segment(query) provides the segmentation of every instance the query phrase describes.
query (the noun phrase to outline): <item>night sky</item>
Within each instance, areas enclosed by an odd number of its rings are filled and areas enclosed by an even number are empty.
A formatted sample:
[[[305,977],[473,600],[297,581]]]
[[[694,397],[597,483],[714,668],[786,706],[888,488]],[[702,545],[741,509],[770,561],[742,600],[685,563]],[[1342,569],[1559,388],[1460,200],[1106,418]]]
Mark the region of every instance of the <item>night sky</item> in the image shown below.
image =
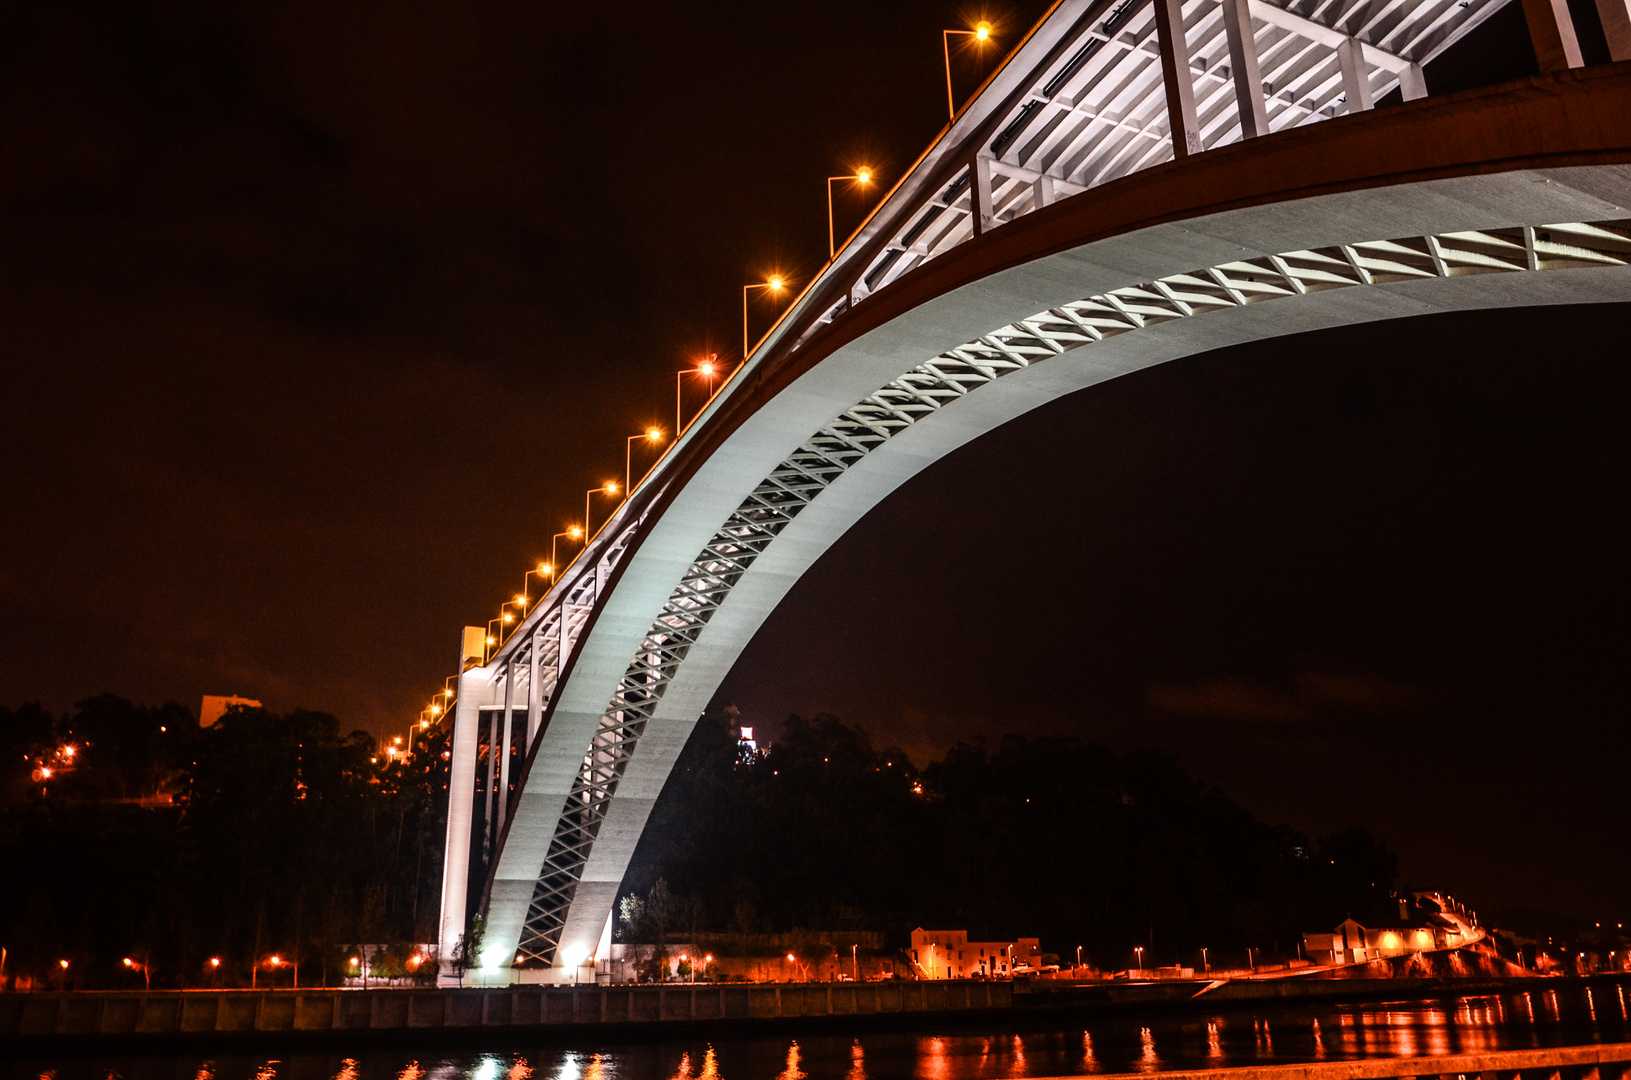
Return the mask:
[[[278,709],[317,707],[376,732],[400,731],[456,664],[460,626],[485,622],[582,507],[584,489],[621,474],[623,437],[673,419],[674,372],[703,350],[735,357],[741,285],[775,268],[805,282],[825,257],[824,178],[867,163],[892,183],[945,122],[939,29],[991,16],[1006,50],[1043,10],[1036,2],[977,10],[924,0],[725,6],[29,0],[0,14],[0,309],[3,321],[5,545],[0,550],[0,704],[36,699],[57,710],[104,690],[147,702],[236,692]],[[1631,918],[1627,711],[1629,309],[1616,307],[1438,317],[1294,337],[1166,365],[1058,402],[953,454],[864,521],[805,578],[756,639],[720,692],[769,733],[788,712],[833,711],[924,762],[958,739],[1047,732],[1167,752],[1265,817],[1317,833],[1361,823],[1402,854],[1407,882],[1457,891],[1477,907],[1541,906],[1590,918]],[[1525,74],[1531,64],[1516,3],[1427,74],[1434,91]],[[956,58],[960,95],[979,83],[979,57]],[[840,196],[840,235],[858,222],[863,203]]]

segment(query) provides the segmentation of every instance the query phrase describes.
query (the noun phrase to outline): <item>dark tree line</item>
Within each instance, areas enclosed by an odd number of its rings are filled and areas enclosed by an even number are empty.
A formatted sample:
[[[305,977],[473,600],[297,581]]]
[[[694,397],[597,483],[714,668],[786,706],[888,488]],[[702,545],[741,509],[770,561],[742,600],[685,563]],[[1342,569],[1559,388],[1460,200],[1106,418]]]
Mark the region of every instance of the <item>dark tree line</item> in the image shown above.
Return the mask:
[[[437,914],[445,778],[439,742],[424,743],[410,765],[391,764],[366,732],[344,733],[334,716],[302,710],[279,716],[259,709],[234,709],[206,730],[180,705],[145,707],[108,695],[81,703],[69,714],[55,718],[34,705],[0,712],[0,860],[8,869],[0,896],[0,942],[8,951],[7,974],[76,987],[140,986],[142,977],[122,962],[127,957],[149,967],[154,986],[249,983],[252,964],[275,954],[284,962],[279,970],[261,970],[260,981],[286,986],[299,962],[301,983],[333,982],[344,970],[346,950],[354,944],[406,944],[427,941]]]
[[[1217,964],[1250,947],[1289,952],[1303,930],[1329,928],[1346,915],[1381,921],[1394,915],[1395,858],[1359,830],[1311,841],[1288,828],[1268,826],[1157,754],[1120,754],[1074,740],[1005,738],[994,748],[960,745],[923,769],[831,716],[792,720],[767,753],[741,761],[728,712],[704,716],[653,812],[625,889],[650,901],[660,878],[668,882],[644,915],[674,933],[874,929],[902,940],[914,925],[959,928],[994,936],[1041,935],[1046,949],[1069,956],[1079,944],[1100,966],[1123,966],[1135,944],[1146,946],[1148,963],[1187,961],[1204,945]],[[84,988],[141,985],[125,956],[150,967],[154,986],[246,984],[254,963],[279,954],[287,965],[260,977],[285,986],[297,960],[303,985],[337,980],[354,945],[392,945],[398,958],[433,938],[438,911],[446,796],[445,730],[431,733],[407,765],[392,764],[365,732],[349,732],[329,714],[239,709],[204,730],[182,706],[145,707],[105,695],[55,717],[33,705],[0,712],[0,943],[8,952],[7,975]]]
[[[920,771],[897,749],[875,749],[862,731],[827,715],[790,719],[780,739],[756,760],[740,761],[729,714],[704,716],[654,810],[625,889],[641,895],[661,878],[676,895],[693,899],[688,921],[713,931],[883,929],[902,939],[913,926],[960,928],[1001,937],[1041,935],[1045,949],[1073,958],[1077,944],[1100,966],[1125,966],[1135,945],[1147,948],[1146,963],[1188,962],[1205,946],[1215,964],[1252,948],[1291,956],[1302,931],[1330,928],[1350,914],[1362,921],[1397,919],[1396,858],[1358,828],[1312,841],[1290,828],[1265,825],[1219,791],[1198,784],[1164,755],[1120,754],[1075,739],[1005,737],[994,749],[960,744]]]

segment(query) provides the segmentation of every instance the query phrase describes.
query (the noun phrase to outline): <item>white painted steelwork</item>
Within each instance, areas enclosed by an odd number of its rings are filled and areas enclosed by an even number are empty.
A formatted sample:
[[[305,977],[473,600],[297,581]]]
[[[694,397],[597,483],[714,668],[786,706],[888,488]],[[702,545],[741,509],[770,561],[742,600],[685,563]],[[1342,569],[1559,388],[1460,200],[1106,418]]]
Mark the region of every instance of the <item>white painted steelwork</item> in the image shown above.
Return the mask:
[[[1120,5],[1064,0],[1033,31],[809,288],[550,592],[485,663],[461,675],[454,724],[441,940],[444,962],[468,926],[471,866],[486,883],[482,978],[569,980],[602,939],[618,886],[649,811],[701,708],[762,620],[820,552],[903,481],[962,443],[1052,398],[1131,370],[1240,341],[1436,310],[1631,298],[1630,173],[1617,165],[1394,181],[1383,189],[1311,194],[1132,228],[1053,251],[1046,233],[1026,232],[1026,255],[928,293],[873,325],[866,312],[968,241],[991,235],[1054,203],[1097,199],[1092,190],[1172,158],[1175,147],[1204,150],[1365,108],[1397,87],[1409,98],[1424,93],[1419,66],[1496,9],[1503,0],[1383,0],[1276,5],[1266,0],[1130,0]],[[524,709],[527,766],[509,778],[507,753],[485,782],[491,813],[474,802],[481,710],[494,708],[489,745],[507,746],[511,716]],[[1164,47],[1155,26],[1182,21],[1184,48]],[[1176,69],[1192,88],[1193,106],[1167,83]],[[1167,123],[1168,99],[1195,123]]]

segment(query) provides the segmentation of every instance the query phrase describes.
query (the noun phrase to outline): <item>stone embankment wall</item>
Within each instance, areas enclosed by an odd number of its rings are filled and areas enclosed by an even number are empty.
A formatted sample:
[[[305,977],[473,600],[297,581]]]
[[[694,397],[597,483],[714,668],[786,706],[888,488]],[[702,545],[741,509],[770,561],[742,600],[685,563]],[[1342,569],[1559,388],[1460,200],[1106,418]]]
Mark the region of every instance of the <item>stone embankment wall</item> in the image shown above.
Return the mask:
[[[135,1039],[228,1037],[259,1034],[484,1032],[647,1024],[912,1015],[1011,1009],[1013,1002],[1012,984],[975,982],[826,984],[567,987],[522,986],[494,989],[425,989],[0,993],[0,1042],[118,1036]]]

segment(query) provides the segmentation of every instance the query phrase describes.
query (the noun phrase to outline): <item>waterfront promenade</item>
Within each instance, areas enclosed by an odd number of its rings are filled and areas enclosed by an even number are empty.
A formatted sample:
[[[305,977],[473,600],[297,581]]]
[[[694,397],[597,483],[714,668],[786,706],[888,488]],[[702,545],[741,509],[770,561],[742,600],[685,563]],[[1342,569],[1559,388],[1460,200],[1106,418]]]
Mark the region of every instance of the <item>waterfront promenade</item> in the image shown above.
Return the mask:
[[[237,1042],[267,1036],[296,1041],[367,1037],[486,1038],[503,1035],[710,1028],[890,1026],[924,1021],[1155,1010],[1390,999],[1422,999],[1439,995],[1591,987],[1625,989],[1631,978],[1599,976],[1587,979],[1557,978],[1485,980],[1388,979],[1117,982],[1082,985],[968,980],[860,983],[635,985],[560,987],[250,990],[55,992],[0,995],[0,1044],[223,1042]]]

